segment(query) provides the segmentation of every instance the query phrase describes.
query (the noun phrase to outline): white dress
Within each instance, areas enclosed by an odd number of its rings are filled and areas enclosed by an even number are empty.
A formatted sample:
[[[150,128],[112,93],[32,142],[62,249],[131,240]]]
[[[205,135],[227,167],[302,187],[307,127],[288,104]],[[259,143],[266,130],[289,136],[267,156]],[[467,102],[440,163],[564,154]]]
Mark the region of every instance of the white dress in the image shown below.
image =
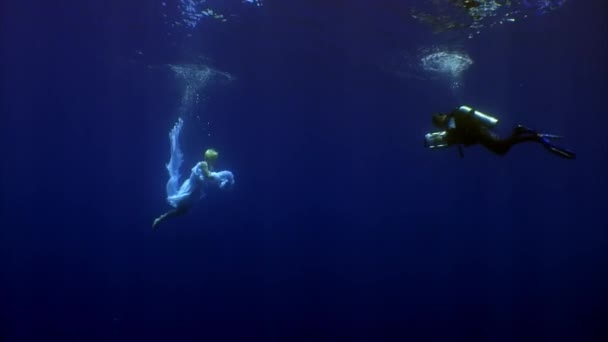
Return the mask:
[[[205,196],[204,190],[210,187],[217,187],[224,189],[234,184],[234,177],[232,172],[228,171],[210,172],[210,178],[205,177],[201,163],[197,163],[191,170],[190,176],[181,185],[179,184],[181,176],[179,171],[183,160],[183,154],[179,146],[179,136],[183,127],[183,120],[180,118],[169,134],[171,149],[171,157],[166,167],[169,173],[169,179],[166,186],[167,196],[167,200],[170,205],[176,208],[181,206],[190,204],[194,200]]]

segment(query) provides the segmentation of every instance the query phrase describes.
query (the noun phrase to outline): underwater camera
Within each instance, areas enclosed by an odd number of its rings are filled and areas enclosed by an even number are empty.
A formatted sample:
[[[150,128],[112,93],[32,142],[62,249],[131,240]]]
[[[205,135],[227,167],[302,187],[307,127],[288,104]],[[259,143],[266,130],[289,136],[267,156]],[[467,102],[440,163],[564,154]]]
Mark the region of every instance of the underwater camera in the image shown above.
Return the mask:
[[[440,132],[434,132],[425,134],[425,147],[432,149],[437,148],[446,147],[448,146],[447,139],[447,133],[446,131],[442,131]]]

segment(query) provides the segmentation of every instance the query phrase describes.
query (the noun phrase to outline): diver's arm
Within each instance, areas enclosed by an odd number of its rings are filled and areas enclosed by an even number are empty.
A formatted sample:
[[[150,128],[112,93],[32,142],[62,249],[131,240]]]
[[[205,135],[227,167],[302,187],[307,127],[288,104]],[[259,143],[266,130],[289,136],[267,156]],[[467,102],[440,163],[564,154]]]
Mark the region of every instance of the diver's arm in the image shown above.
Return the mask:
[[[203,161],[199,163],[199,177],[200,181],[211,181],[218,182],[219,180],[216,174],[208,164],[206,161]]]
[[[220,188],[223,188],[227,186],[232,186],[234,183],[234,176],[232,172],[227,170],[223,170],[225,171],[212,172],[212,175],[214,178],[218,183]]]
[[[457,121],[460,121],[461,117],[460,118],[461,113],[456,110],[448,114],[448,121],[447,126],[445,130],[447,134],[446,140],[450,146],[462,144],[461,143],[462,134],[460,125],[457,125]]]
[[[204,177],[208,178],[211,177],[211,173],[210,172],[208,163],[205,161],[203,161],[199,163],[199,165],[201,169],[204,176]]]
[[[453,137],[457,135],[457,127],[456,122],[457,118],[455,113],[453,112],[448,114],[447,119],[447,124],[445,130],[447,132],[448,136],[452,136]]]
[[[450,115],[449,117],[448,115],[448,125],[447,129],[448,131],[452,131],[456,129],[456,119],[454,115]]]

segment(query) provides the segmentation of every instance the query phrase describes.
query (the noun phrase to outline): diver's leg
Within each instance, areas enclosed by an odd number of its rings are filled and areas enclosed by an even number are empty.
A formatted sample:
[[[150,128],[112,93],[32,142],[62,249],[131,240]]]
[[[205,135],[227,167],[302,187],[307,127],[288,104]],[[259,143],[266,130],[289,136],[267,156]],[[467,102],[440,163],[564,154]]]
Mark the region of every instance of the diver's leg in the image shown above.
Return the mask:
[[[535,142],[542,143],[543,141],[537,132],[531,129],[521,125],[515,126],[511,135],[507,138],[502,139],[492,131],[488,129],[481,131],[480,136],[480,141],[486,148],[499,155],[506,155],[513,145],[525,142]]]
[[[513,130],[512,135],[516,135],[523,134],[532,133],[536,134],[536,131],[520,124],[519,124],[515,126]]]
[[[531,129],[519,125],[516,126],[512,135],[509,139],[511,144],[512,145],[523,142],[538,142],[549,151],[561,157],[568,159],[575,159],[576,157],[575,153],[566,149],[557,146],[551,143],[549,139],[554,138],[559,138],[559,136],[548,134],[541,134]]]
[[[180,117],[177,122],[172,129],[169,134],[170,144],[171,150],[170,148],[171,156],[169,161],[166,165],[166,168],[169,174],[169,179],[166,186],[167,196],[168,198],[176,194],[179,190],[180,168],[183,162],[183,154],[179,145],[179,139],[183,125],[183,121]]]
[[[498,155],[505,155],[510,149],[512,145],[510,138],[506,139],[502,139],[497,135],[493,132],[489,130],[483,130],[479,139],[481,144],[482,145],[489,150]]]
[[[156,218],[153,222],[152,228],[155,229],[157,229],[159,224],[166,219],[170,217],[174,214],[175,210],[176,209],[174,209],[163,214]]]
[[[154,220],[153,225],[153,229],[157,229],[159,224],[165,220],[169,218],[180,216],[186,213],[187,211],[187,207],[178,207],[176,208],[171,210],[163,214]]]
[[[505,155],[513,145],[526,142],[534,142],[539,143],[551,152],[568,159],[575,159],[576,155],[572,152],[554,145],[542,134],[540,134],[533,130],[523,126],[519,125],[515,127],[511,136],[505,139],[501,139],[494,133],[488,130],[483,132],[481,137],[482,145],[498,155]]]
[[[532,130],[521,131],[516,128],[513,133],[509,138],[503,140],[506,147],[507,145],[509,149],[514,145],[521,143],[528,142],[533,142],[542,143],[541,139],[542,140],[536,132]]]

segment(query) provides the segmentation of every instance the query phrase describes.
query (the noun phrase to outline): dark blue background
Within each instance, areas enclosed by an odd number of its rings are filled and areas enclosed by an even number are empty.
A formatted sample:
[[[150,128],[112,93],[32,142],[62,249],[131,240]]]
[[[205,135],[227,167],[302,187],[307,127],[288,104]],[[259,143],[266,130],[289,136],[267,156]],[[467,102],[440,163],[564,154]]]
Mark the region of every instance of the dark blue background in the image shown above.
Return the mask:
[[[457,340],[506,341],[600,341],[608,338],[608,261],[607,204],[608,138],[606,134],[607,16],[603,0],[586,4],[570,1],[559,11],[491,30],[471,40],[435,35],[406,15],[409,6],[396,1],[267,1],[263,8],[242,7],[238,20],[224,25],[205,20],[191,37],[168,37],[159,1],[63,2],[4,2],[0,7],[0,141],[2,149],[0,168],[0,341],[200,341],[434,341]],[[188,116],[184,136],[187,169],[209,145],[221,150],[220,166],[236,172],[237,186],[231,193],[200,203],[188,216],[172,221],[153,234],[151,220],[168,208],[163,198],[168,154],[167,132],[176,119],[182,89],[162,64],[192,61],[197,54],[211,58],[214,67],[236,76],[234,83],[206,90],[209,99],[195,113],[211,123],[211,138],[202,133],[204,124]],[[479,147],[468,148],[462,160],[454,150],[432,151],[422,148],[422,135],[431,129],[430,114],[466,103],[500,117],[502,133],[517,123],[566,136],[563,143],[579,153],[576,161],[561,160],[536,145],[517,145],[507,157],[498,157]],[[457,95],[441,82],[400,79],[378,67],[385,55],[432,44],[461,42],[476,63],[464,74],[464,87]]]

